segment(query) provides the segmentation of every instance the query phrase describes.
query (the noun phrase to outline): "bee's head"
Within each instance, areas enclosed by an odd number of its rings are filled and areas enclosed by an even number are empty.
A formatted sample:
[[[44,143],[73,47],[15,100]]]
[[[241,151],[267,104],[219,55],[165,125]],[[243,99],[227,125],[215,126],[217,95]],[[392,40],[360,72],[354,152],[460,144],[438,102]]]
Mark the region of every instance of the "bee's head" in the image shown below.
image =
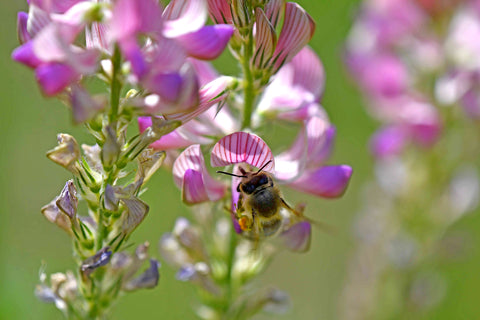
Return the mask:
[[[260,172],[261,173],[256,173],[247,178],[244,178],[245,181],[241,183],[237,186],[237,190],[238,192],[242,191],[246,193],[247,194],[251,194],[256,190],[265,186],[269,186],[271,179],[266,173]]]
[[[269,184],[273,184],[272,178],[266,173],[262,171],[272,160],[267,161],[258,171],[254,172],[250,172],[241,167],[238,168],[241,173],[241,175],[234,174],[222,171],[217,171],[217,173],[220,173],[241,178],[242,178],[242,182],[238,184],[237,189],[238,192],[244,192],[247,194],[251,194],[258,188],[269,185]]]

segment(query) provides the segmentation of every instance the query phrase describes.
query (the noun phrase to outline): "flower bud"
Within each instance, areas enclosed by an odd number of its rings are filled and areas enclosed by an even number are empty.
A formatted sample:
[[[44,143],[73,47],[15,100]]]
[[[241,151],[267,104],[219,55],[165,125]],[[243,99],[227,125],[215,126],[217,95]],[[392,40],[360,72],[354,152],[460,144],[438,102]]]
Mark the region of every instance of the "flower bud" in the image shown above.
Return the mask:
[[[56,204],[59,209],[68,216],[70,220],[75,219],[77,211],[78,204],[77,191],[73,182],[73,180],[68,180],[64,188],[61,193],[57,199]]]
[[[115,129],[110,126],[107,126],[105,131],[105,141],[101,151],[101,156],[103,165],[106,170],[108,170],[114,165],[118,158],[120,151],[120,146],[117,140]]]
[[[73,183],[73,180],[68,180],[60,195],[58,196],[47,205],[41,208],[41,212],[50,222],[54,223],[58,226],[66,231],[70,234],[72,234],[72,224],[74,229],[78,231],[78,223],[76,215],[78,203],[78,199],[76,195],[76,189]]]
[[[221,291],[219,287],[214,283],[210,276],[210,269],[206,263],[202,262],[197,262],[195,265],[189,264],[182,266],[176,275],[177,280],[184,281],[189,281],[198,285],[203,289],[208,292],[214,295],[219,295]]]
[[[105,107],[107,101],[104,96],[93,97],[83,88],[77,85],[73,85],[71,89],[70,96],[70,103],[72,107],[72,112],[74,123],[77,124],[82,123],[91,119],[101,110]]]
[[[157,152],[152,149],[145,149],[138,157],[139,166],[137,174],[136,181],[143,180],[143,184],[150,179],[149,178],[159,169],[162,164],[166,156],[166,152]]]
[[[78,144],[74,138],[70,135],[66,134],[58,134],[57,137],[58,142],[58,146],[51,150],[47,152],[47,157],[54,162],[74,173],[76,173],[75,163],[79,160],[80,156],[80,150]]]
[[[127,282],[123,285],[122,289],[126,291],[132,291],[144,288],[153,288],[157,286],[160,276],[158,269],[159,269],[160,265],[158,261],[154,259],[150,259],[150,267],[141,274]]]
[[[176,267],[179,267],[187,263],[193,263],[193,259],[185,249],[181,245],[176,237],[171,233],[165,233],[161,238],[159,244],[159,250],[161,255],[166,262]]]
[[[83,279],[86,280],[90,275],[90,274],[98,268],[104,266],[110,261],[112,253],[112,251],[108,250],[111,248],[107,246],[98,251],[96,254],[90,257],[83,261],[82,265],[80,266],[80,270],[82,274]]]
[[[246,29],[249,25],[251,17],[250,16],[250,12],[249,7],[246,0],[233,0],[231,3],[231,8],[232,16],[234,24],[238,29],[242,35],[247,35],[244,33],[248,32],[248,29]]]

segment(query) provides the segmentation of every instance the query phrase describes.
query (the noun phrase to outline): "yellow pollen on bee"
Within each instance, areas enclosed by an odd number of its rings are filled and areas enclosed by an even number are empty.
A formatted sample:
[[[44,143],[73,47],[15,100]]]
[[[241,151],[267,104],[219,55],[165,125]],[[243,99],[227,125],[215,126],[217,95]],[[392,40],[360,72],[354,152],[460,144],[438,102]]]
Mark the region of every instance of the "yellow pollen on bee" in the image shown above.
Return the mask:
[[[249,218],[245,216],[242,216],[239,220],[238,218],[238,222],[242,231],[246,231],[251,229],[251,224],[252,224]]]

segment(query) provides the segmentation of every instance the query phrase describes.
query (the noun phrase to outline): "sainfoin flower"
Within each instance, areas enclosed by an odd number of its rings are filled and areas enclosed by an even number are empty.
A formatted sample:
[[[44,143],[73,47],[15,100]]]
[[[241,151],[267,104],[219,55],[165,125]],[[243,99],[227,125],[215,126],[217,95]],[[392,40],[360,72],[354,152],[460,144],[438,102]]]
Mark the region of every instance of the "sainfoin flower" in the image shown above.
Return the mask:
[[[233,32],[233,27],[229,25],[204,26],[207,15],[206,2],[202,0],[174,0],[163,10],[155,0],[121,0],[111,3],[107,0],[101,1],[67,1],[48,1],[31,1],[29,14],[20,13],[18,17],[19,35],[22,45],[13,52],[13,59],[35,69],[37,81],[45,94],[51,96],[61,93],[72,84],[102,69],[107,75],[112,76],[112,66],[109,60],[100,60],[102,54],[113,58],[117,46],[130,67],[131,75],[126,79],[147,93],[128,103],[141,108],[143,113],[152,114],[172,113],[194,109],[199,101],[199,82],[192,66],[186,57],[208,60],[218,57],[226,46]],[[86,42],[81,44],[81,36],[85,29]]]
[[[238,167],[243,165],[244,171],[254,167],[270,174],[274,177],[274,183],[284,183],[289,186],[300,191],[328,198],[341,196],[346,188],[352,173],[351,167],[345,165],[335,166],[328,166],[323,164],[331,146],[334,132],[320,128],[321,123],[313,120],[302,132],[290,150],[275,158],[272,152],[266,143],[256,135],[245,132],[237,132],[226,136],[216,143],[211,154],[211,167],[221,167],[233,165],[237,165],[234,174],[239,174]],[[188,203],[193,204],[222,198],[225,193],[227,186],[209,175],[199,145],[192,145],[179,155],[173,166],[175,182],[182,189],[183,197]],[[289,237],[295,235],[303,237],[304,233],[295,230],[303,230],[309,234],[310,230],[308,221],[301,218],[301,211],[298,217],[293,214],[286,213],[288,222],[284,225],[282,234]],[[241,178],[234,177],[231,182],[232,204],[233,210],[239,206],[238,202],[239,192],[238,188]],[[305,242],[300,241],[293,249],[300,250],[305,247]],[[281,170],[276,170],[277,164],[281,162]],[[243,231],[238,228],[237,222],[234,218],[237,231]],[[304,237],[305,241],[310,237]]]
[[[437,142],[444,126],[439,106],[457,106],[462,109],[467,117],[477,118],[479,114],[478,91],[478,56],[480,46],[477,40],[480,33],[480,10],[476,1],[454,1],[446,3],[438,1],[401,1],[397,0],[381,1],[365,1],[348,39],[345,57],[348,67],[369,101],[368,105],[373,116],[383,123],[382,129],[376,133],[371,142],[371,149],[375,156],[383,158],[401,154],[406,146],[413,145],[429,148]],[[447,28],[440,33],[432,27],[441,17],[446,15],[450,18],[442,21]],[[433,83],[433,86],[421,86],[422,83]]]

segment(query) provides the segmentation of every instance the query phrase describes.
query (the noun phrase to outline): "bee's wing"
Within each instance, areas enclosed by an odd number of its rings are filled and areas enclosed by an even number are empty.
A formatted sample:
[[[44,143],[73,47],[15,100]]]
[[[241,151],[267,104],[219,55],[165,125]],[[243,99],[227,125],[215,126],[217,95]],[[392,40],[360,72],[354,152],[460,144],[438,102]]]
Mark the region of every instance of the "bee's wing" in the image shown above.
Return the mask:
[[[305,220],[319,228],[323,231],[330,234],[335,234],[338,232],[336,228],[323,222],[317,221],[305,216],[303,213],[305,206],[304,204],[297,205],[295,209],[290,206],[286,202],[282,197],[281,199],[283,208],[287,209],[290,212],[299,218],[303,220]]]

